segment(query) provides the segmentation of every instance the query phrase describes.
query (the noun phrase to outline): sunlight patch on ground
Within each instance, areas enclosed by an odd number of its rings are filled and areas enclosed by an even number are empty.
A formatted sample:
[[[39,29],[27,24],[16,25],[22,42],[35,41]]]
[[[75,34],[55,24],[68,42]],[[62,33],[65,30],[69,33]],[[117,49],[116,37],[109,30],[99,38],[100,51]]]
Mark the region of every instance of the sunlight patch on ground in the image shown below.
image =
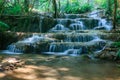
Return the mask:
[[[4,77],[6,75],[4,73],[0,73],[0,78]]]
[[[58,68],[58,70],[63,71],[70,71],[68,70],[70,69],[66,68],[62,67],[64,68]]]
[[[49,56],[51,57],[45,57],[45,58],[38,55],[28,55],[28,57],[23,55],[22,54],[22,59],[24,59],[25,60],[27,64],[24,66],[19,68],[12,71],[7,71],[2,73],[1,71],[0,76],[0,80],[120,80],[120,76],[119,75],[120,73],[119,68],[117,68],[115,64],[111,63],[105,62],[101,64],[97,63],[86,63],[80,62],[78,58],[74,57],[76,58],[70,57],[71,58],[61,57],[62,58],[58,57],[56,58]],[[45,60],[47,59],[48,61]]]
[[[82,78],[70,76],[65,76],[64,75],[63,80],[82,80]]]
[[[33,69],[27,68],[20,68],[18,69],[17,69],[12,72],[8,73],[8,74],[17,78],[26,79],[30,80],[31,79],[36,79],[37,78]]]
[[[44,72],[43,73],[44,76],[55,76],[59,75],[57,71],[52,69],[50,70],[48,70]]]
[[[30,65],[26,66],[22,68],[17,69],[12,72],[7,72],[6,76],[7,75],[10,75],[14,77],[23,79],[32,80],[38,80],[36,79],[40,80],[38,79],[49,80],[59,80],[57,79],[59,75],[59,74],[57,70],[46,66],[37,66]],[[3,75],[2,77],[4,77]]]
[[[43,80],[59,80],[56,78],[48,77]]]

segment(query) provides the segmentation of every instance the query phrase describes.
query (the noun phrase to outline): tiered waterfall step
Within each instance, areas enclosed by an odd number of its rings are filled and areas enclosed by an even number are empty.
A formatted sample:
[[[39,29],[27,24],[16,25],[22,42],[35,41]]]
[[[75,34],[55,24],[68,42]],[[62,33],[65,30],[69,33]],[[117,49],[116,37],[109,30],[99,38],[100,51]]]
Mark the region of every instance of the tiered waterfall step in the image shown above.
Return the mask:
[[[83,30],[81,31],[74,31],[64,32],[50,33],[46,34],[48,37],[53,38],[60,40],[64,42],[87,42],[97,38],[100,38],[105,39],[108,35],[108,34],[101,31],[93,30]]]
[[[29,37],[15,43],[12,44],[7,48],[11,51],[15,52],[30,53],[44,53],[57,54],[62,53],[66,55],[67,54],[79,54],[90,53],[98,51],[103,50],[106,44],[110,42],[108,41],[103,39],[106,39],[108,35],[107,34],[105,30],[111,30],[111,26],[110,23],[112,22],[105,20],[107,19],[98,17],[98,14],[94,16],[97,16],[95,17],[91,17],[95,14],[90,14],[90,16],[77,14],[65,14],[64,16],[60,18],[54,19],[52,24],[48,25],[49,27],[45,28],[48,29],[48,33],[41,33],[37,34],[37,33],[30,36]],[[40,29],[47,27],[45,26],[40,26]]]
[[[112,23],[109,19],[107,22],[106,18],[100,19],[102,18],[82,18],[70,19],[66,18],[68,19],[58,18],[58,19],[54,19],[54,26],[53,24],[54,28],[53,26],[49,31],[49,32],[53,32],[57,31],[55,32],[59,31],[57,30],[62,31],[77,30],[94,30],[92,29],[97,30],[111,30],[112,26],[111,27]]]
[[[79,18],[90,18],[86,15],[88,14],[64,14],[64,15],[60,17],[65,18],[74,19]]]
[[[92,40],[94,41],[84,42],[54,42],[50,44],[49,52],[63,52],[69,49],[79,49],[83,52],[80,53],[86,53],[90,51],[96,51],[100,50],[105,46],[107,42],[103,40]]]
[[[87,52],[91,50],[92,51],[94,51],[102,49],[105,45],[106,43],[107,45],[107,41],[101,39],[99,38],[104,38],[108,35],[107,34],[100,31],[94,30],[83,30],[85,31],[81,30],[83,31],[78,31],[74,32],[76,31],[61,33],[62,32],[54,33],[38,33],[38,34],[36,33],[32,34],[32,35],[30,34],[29,37],[24,39],[25,40],[19,41],[8,46],[8,49],[13,52],[19,52],[26,53],[30,52],[34,53],[45,52],[63,52],[70,49],[79,49],[77,50],[81,49],[83,54],[86,51]],[[30,36],[31,35],[31,38]]]
[[[99,26],[99,22],[100,20],[99,19],[87,18],[79,18],[73,19],[69,19],[57,18],[59,19],[54,19],[55,24],[52,26],[55,26],[53,29],[60,30],[64,30],[63,26],[64,27],[67,28],[71,30],[80,30],[89,29],[93,29],[95,27]],[[56,25],[56,24],[57,24],[58,25]],[[60,29],[60,27],[61,27],[61,28]]]

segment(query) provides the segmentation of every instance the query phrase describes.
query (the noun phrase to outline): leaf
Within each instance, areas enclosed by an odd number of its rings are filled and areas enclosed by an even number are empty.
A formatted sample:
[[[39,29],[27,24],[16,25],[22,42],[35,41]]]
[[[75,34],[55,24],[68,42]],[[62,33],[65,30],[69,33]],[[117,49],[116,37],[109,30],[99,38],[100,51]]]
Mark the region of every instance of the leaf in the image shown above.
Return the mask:
[[[1,21],[0,22],[0,29],[4,31],[8,29],[9,27],[7,24]]]
[[[114,42],[112,45],[116,47],[120,47],[120,42]]]

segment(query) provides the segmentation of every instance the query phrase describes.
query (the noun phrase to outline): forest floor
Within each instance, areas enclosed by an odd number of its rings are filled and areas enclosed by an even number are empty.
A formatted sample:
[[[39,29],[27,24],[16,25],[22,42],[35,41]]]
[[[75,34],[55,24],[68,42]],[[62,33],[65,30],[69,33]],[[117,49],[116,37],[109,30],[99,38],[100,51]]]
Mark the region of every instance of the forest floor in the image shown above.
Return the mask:
[[[91,60],[87,58],[80,58],[80,56],[74,57],[76,56],[69,57],[71,56],[58,56],[44,55],[34,54],[10,55],[5,55],[0,54],[1,58],[6,58],[11,57],[18,58],[24,61],[26,62],[24,63],[22,67],[18,67],[17,69],[6,71],[1,71],[0,74],[0,80],[120,80],[120,75],[119,77],[120,71],[119,64],[115,63],[115,62],[100,60],[94,59],[96,60]]]

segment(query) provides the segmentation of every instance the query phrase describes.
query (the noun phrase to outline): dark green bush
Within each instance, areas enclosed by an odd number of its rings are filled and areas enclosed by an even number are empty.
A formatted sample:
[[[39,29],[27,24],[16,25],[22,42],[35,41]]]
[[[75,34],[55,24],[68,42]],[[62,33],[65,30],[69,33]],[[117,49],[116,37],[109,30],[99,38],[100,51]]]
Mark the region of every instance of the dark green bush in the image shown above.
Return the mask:
[[[7,24],[1,21],[0,22],[0,30],[3,31],[7,30],[9,27]]]
[[[83,13],[91,11],[92,7],[92,6],[88,4],[83,4],[85,5],[81,6],[81,10],[80,8],[81,13]]]
[[[87,4],[81,5],[83,6],[76,4],[72,5],[74,4],[66,6],[65,11],[65,13],[75,13],[73,14],[83,13],[91,11],[92,7],[91,5]]]
[[[120,48],[120,42],[114,42],[112,45],[115,47]],[[115,59],[120,59],[120,49],[119,49],[116,55]]]
[[[10,14],[15,15],[21,14],[22,10],[22,9],[21,5],[18,4],[14,6],[9,6],[5,11],[6,14]]]
[[[120,42],[114,42],[112,45],[116,47],[120,48]]]

